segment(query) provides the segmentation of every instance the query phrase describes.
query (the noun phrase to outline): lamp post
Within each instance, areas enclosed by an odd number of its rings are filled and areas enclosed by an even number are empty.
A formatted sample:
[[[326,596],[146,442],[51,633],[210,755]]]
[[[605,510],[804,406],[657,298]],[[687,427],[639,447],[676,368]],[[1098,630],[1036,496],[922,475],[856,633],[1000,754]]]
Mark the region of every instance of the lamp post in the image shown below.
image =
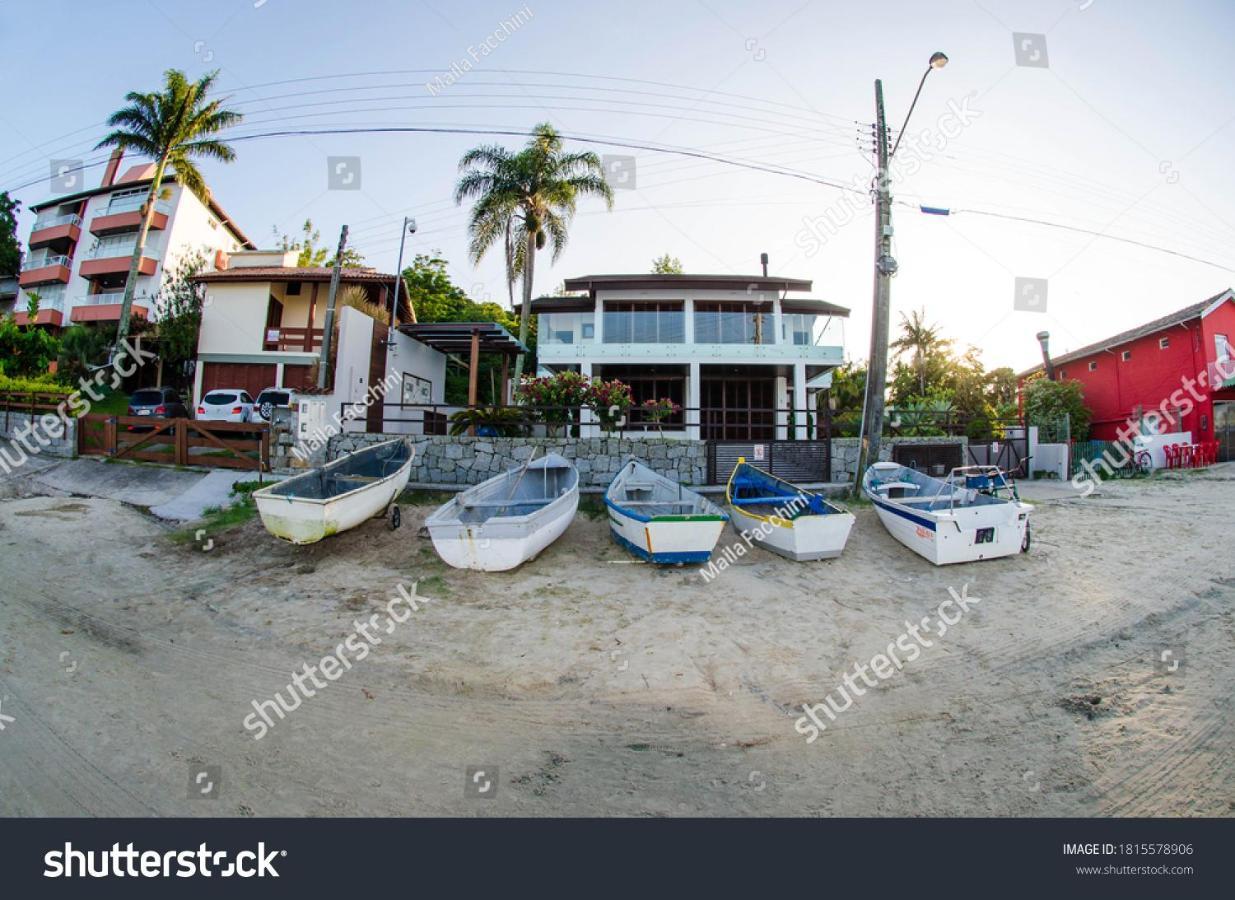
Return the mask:
[[[1049,332],[1044,330],[1037,333],[1036,337],[1040,346],[1044,364],[1044,371],[1048,380],[1054,381],[1054,367],[1049,354]]]
[[[400,289],[402,282],[402,264],[406,235],[415,233],[417,229],[415,218],[404,217],[401,230],[401,235],[396,272],[396,280],[393,295],[390,320],[391,335],[388,340],[393,343],[393,330],[397,324],[397,314]],[[414,307],[409,305],[412,322],[416,322]]]
[[[855,474],[855,494],[866,465],[879,460],[884,414],[889,333],[890,301],[890,280],[897,270],[897,263],[891,252],[892,227],[889,164],[900,142],[900,136],[889,154],[882,84],[878,78],[875,82],[876,114],[875,148],[877,157],[875,259],[871,344],[864,401],[857,470]],[[945,67],[949,58],[941,52],[935,52],[930,58],[927,68],[920,81],[900,133],[903,136],[925,81],[931,71]]]

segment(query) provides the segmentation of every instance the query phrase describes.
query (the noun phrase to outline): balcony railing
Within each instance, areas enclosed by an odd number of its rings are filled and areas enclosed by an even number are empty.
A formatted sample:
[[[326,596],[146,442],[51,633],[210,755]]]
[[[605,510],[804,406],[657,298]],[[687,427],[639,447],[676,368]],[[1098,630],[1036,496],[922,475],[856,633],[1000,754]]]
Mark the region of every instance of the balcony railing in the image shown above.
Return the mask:
[[[89,258],[94,259],[122,257],[131,257],[137,242],[130,239],[121,241],[114,241],[104,240],[99,242],[89,254]],[[159,259],[159,252],[147,243],[142,249],[142,257],[150,259]]]
[[[267,351],[300,352],[314,352],[320,350],[324,335],[324,329],[299,327],[283,327],[275,329],[267,329],[263,349]]]
[[[99,211],[98,215],[112,215],[140,210],[146,199],[146,194],[136,196],[127,196],[114,198],[108,203],[107,207]],[[165,201],[156,201],[155,208],[156,212],[170,213],[170,205]]]
[[[30,254],[24,261],[22,265],[22,271],[29,271],[46,267],[61,266],[67,267],[71,264],[68,256],[60,254]]]
[[[82,220],[80,216],[76,214],[64,214],[66,215],[44,216],[39,216],[34,223],[32,232],[63,225],[80,225]]]
[[[105,292],[81,296],[76,298],[76,305],[120,305],[124,298],[124,291],[117,291],[113,292]],[[148,303],[150,298],[146,295],[134,295],[133,303]]]
[[[55,310],[63,313],[65,299],[62,291],[50,293],[34,289],[27,292],[27,296],[21,297],[19,301],[15,303],[14,310],[23,313],[27,307],[29,293],[37,293],[39,297],[39,311]]]

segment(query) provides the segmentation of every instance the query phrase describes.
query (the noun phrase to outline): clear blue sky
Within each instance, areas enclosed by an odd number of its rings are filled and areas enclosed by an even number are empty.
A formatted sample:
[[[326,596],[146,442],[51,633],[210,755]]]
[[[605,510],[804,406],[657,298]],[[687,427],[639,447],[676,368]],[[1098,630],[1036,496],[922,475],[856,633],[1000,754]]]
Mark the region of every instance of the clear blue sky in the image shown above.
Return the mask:
[[[864,184],[873,169],[858,134],[873,118],[873,78],[884,80],[890,126],[899,127],[929,55],[942,49],[952,62],[929,78],[909,131],[949,132],[943,148],[913,162],[905,145],[895,195],[902,201],[1044,219],[1164,247],[1235,269],[1235,197],[1230,164],[1235,118],[1228,38],[1235,32],[1235,5],[1217,0],[1165,4],[1143,0],[956,0],[883,2],[529,2],[530,18],[452,85],[432,96],[424,83],[462,61],[521,7],[520,2],[216,0],[211,2],[6,3],[0,1],[0,189],[42,180],[15,193],[25,204],[47,198],[48,159],[86,157],[127,90],[157,87],[164,68],[221,69],[221,85],[248,119],[236,132],[377,124],[517,128],[548,120],[567,133],[703,150],[846,184]],[[979,345],[988,364],[1024,367],[1037,361],[1034,333],[1046,327],[1060,353],[1180,307],[1235,284],[1232,271],[1123,243],[970,213],[939,219],[900,205],[896,210],[893,316],[920,306],[958,343]],[[646,151],[594,145],[597,151],[635,156],[635,188],[619,190],[614,212],[585,201],[562,259],[538,266],[538,294],[575,274],[647,271],[652,257],[669,251],[694,272],[754,273],[765,250],[775,273],[814,279],[814,295],[853,308],[846,349],[854,359],[868,355],[873,213],[863,197],[848,209],[842,191],[812,182]],[[450,202],[460,153],[486,138],[462,135],[373,134],[270,138],[236,143],[238,162],[204,167],[217,198],[261,246],[311,216],[330,244],[345,221],[370,264],[393,271],[401,215],[414,214],[420,227],[408,250],[443,252],[456,281],[478,299],[506,299],[499,256],[473,266],[466,258],[465,212]],[[327,156],[360,156],[361,191],[327,190]],[[1049,279],[1046,313],[1012,310],[1016,276]],[[1048,67],[1015,65],[1013,31],[1045,35]],[[830,210],[840,225],[816,253],[802,228]],[[959,130],[940,118],[965,103],[978,114]]]

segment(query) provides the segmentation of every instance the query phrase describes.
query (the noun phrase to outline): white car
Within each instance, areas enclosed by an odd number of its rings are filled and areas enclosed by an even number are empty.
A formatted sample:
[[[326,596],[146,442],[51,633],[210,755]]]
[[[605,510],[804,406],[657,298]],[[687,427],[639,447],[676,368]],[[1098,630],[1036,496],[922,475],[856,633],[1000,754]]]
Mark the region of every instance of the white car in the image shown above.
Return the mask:
[[[210,391],[202,399],[196,410],[196,419],[207,421],[220,421],[242,423],[257,421],[258,419],[253,398],[245,390],[224,388]]]
[[[256,412],[261,421],[268,422],[272,421],[275,409],[288,408],[296,405],[297,399],[295,392],[291,388],[270,387],[260,392],[255,401]]]

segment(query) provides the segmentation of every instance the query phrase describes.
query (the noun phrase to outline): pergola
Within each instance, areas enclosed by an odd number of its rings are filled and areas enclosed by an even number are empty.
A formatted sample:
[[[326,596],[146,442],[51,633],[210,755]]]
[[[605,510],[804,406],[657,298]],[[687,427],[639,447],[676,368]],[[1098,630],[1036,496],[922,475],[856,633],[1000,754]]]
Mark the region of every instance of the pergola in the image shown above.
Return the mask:
[[[508,394],[510,357],[527,352],[526,347],[499,324],[490,322],[465,322],[461,323],[412,323],[400,325],[398,330],[409,337],[444,354],[468,353],[469,365],[468,406],[475,407],[477,398],[478,364],[481,352],[502,353],[501,395],[504,406]]]

